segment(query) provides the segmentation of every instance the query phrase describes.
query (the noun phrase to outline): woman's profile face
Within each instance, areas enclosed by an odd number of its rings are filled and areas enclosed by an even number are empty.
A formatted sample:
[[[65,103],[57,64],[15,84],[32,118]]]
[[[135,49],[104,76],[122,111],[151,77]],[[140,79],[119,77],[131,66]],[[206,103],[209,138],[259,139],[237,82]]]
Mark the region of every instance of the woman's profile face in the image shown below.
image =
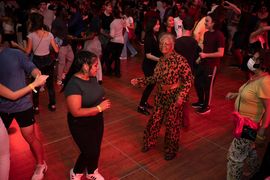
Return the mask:
[[[153,31],[154,33],[159,32],[160,26],[159,20],[157,20],[157,22],[155,26],[153,27]]]
[[[166,22],[166,26],[170,28],[174,27],[174,19],[171,15],[167,20]]]
[[[95,77],[97,73],[97,70],[99,70],[98,61],[99,60],[95,57],[93,57],[94,59],[93,60],[95,61],[92,65],[89,71],[89,76],[94,76]]]
[[[163,38],[162,38],[159,44],[159,46],[160,50],[163,55],[169,54],[173,51],[174,47],[172,44],[171,40],[169,39],[171,38],[165,37]]]

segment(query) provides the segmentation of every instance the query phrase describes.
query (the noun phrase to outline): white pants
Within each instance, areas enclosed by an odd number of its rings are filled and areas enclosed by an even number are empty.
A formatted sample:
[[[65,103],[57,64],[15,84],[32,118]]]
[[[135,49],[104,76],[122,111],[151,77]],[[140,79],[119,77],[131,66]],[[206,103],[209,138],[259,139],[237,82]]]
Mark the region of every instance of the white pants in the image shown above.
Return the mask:
[[[0,116],[0,180],[8,180],[9,178],[10,160],[9,145],[10,147],[8,134],[7,132],[7,129],[6,129],[2,120]]]

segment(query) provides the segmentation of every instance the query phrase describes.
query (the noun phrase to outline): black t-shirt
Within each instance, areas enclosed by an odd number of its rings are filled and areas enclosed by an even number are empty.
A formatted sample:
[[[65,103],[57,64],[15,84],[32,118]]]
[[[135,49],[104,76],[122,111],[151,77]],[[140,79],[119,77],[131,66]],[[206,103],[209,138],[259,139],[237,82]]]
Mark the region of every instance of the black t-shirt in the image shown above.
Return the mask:
[[[110,30],[110,25],[111,23],[114,19],[111,13],[110,16],[106,16],[104,13],[104,11],[100,16],[100,17],[102,24],[102,29],[109,30]]]
[[[62,45],[63,46],[64,46],[68,45],[68,41],[67,38],[69,34],[68,29],[68,25],[67,21],[63,20],[59,18],[56,18],[52,23],[52,31],[55,30],[56,30],[56,37],[63,38],[64,38]]]
[[[81,79],[75,76],[73,76],[68,83],[65,89],[65,96],[66,98],[71,95],[81,95],[82,99],[82,108],[87,108],[94,107],[98,105],[102,102],[102,98],[104,97],[105,93],[104,89],[98,84],[96,77],[88,77],[91,78],[87,81]]]
[[[91,32],[96,33],[95,36],[99,35],[100,33],[101,28],[102,24],[100,18],[97,16],[95,16],[91,21],[89,25],[87,26],[86,31],[86,36],[89,36]]]
[[[161,53],[159,49],[159,44],[157,40],[155,39],[153,35],[147,35],[145,38],[144,44],[145,54],[144,61],[148,63],[152,63],[150,64],[156,65],[157,63],[158,62],[147,58],[146,55],[147,54],[152,53],[150,54],[157,57],[161,57]]]
[[[194,63],[197,52],[198,42],[194,39],[189,36],[182,36],[176,40],[175,47],[175,51],[184,57],[185,57],[188,62],[190,66],[192,71],[193,71],[193,63]]]
[[[225,40],[224,36],[220,30],[215,30],[214,32],[210,32],[210,31],[205,32],[204,37],[203,46],[204,44],[203,52],[206,53],[211,53],[218,52],[218,48],[224,48],[225,46]],[[220,63],[220,58],[205,58],[201,60],[201,65],[208,68],[214,68],[214,66],[219,67]]]

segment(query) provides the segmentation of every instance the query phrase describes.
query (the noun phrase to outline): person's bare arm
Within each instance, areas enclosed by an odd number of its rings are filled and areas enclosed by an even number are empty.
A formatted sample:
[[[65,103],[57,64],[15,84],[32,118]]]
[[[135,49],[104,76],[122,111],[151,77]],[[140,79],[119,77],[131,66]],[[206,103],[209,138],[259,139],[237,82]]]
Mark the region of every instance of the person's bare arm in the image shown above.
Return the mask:
[[[202,59],[203,58],[216,58],[223,57],[224,53],[224,48],[218,48],[218,52],[210,53],[201,53],[203,52],[199,53]]]
[[[26,48],[19,46],[16,42],[12,41],[11,42],[12,47],[18,48],[19,49],[25,53],[28,54],[30,54],[31,50],[32,50],[33,42],[29,37],[28,40],[27,47]]]
[[[159,58],[155,56],[150,53],[147,53],[146,56],[147,58],[155,61],[159,61],[160,58]]]
[[[0,84],[0,96],[4,97],[8,99],[15,100],[23,96],[32,90],[31,84],[21,89],[16,91],[12,91],[8,88]],[[47,75],[41,75],[40,77],[38,74],[34,82],[31,83],[33,87],[37,87],[42,85],[45,84],[46,80],[49,76]]]
[[[82,117],[93,116],[99,113],[99,109],[98,107],[84,108],[81,107],[82,100],[82,96],[80,95],[71,95],[67,97],[67,103],[69,111],[74,117]],[[109,100],[102,101],[99,105],[102,111],[106,110],[106,109],[110,108],[111,104]]]

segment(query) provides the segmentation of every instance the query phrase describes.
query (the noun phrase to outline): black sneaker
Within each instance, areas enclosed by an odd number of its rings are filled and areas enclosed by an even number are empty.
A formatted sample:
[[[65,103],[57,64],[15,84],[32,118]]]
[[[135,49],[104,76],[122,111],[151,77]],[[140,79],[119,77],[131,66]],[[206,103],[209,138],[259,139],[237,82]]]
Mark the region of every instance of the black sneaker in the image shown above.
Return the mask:
[[[143,46],[144,44],[144,42],[143,41],[139,41],[139,44]]]
[[[205,114],[210,112],[211,110],[209,106],[205,107],[204,107],[197,111],[198,114]]]
[[[145,107],[149,109],[153,109],[153,105],[152,107],[148,102],[145,102],[144,108]]]
[[[205,104],[201,103],[197,102],[198,103],[193,103],[190,105],[194,108],[203,108],[201,107]]]
[[[146,115],[150,115],[150,113],[144,108],[142,108],[138,107],[137,110],[138,112],[143,114]]]

